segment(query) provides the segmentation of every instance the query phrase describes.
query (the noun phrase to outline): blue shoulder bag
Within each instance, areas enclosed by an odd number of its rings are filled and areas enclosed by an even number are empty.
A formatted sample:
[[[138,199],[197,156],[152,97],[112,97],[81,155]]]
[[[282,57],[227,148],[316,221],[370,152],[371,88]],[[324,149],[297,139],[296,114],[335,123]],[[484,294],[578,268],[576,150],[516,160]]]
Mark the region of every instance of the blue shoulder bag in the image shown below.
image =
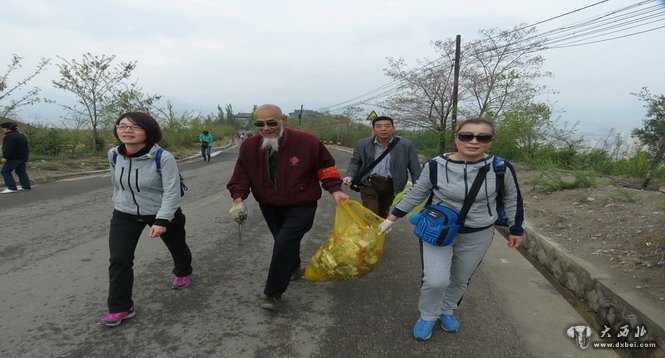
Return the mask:
[[[463,225],[467,214],[477,195],[481,185],[485,179],[489,166],[487,165],[480,168],[469,192],[466,197],[461,210],[459,214],[453,209],[440,205],[430,205],[434,194],[432,193],[425,208],[419,213],[411,216],[408,221],[415,225],[414,234],[421,240],[437,246],[447,246],[452,244],[459,230]],[[432,165],[438,165],[435,161],[431,160],[430,169]],[[433,190],[438,189],[434,183]]]

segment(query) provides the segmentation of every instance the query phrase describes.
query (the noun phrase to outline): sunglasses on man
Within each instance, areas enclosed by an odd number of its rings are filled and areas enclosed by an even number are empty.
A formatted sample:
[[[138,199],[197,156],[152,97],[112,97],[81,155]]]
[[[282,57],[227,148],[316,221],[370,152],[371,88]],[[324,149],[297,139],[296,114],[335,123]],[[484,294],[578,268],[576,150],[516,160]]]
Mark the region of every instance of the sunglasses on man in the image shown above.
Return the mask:
[[[480,143],[485,143],[483,144],[490,143],[493,139],[493,135],[489,134],[482,134],[474,135],[473,133],[469,132],[460,132],[455,136],[462,142],[470,142],[475,138]]]
[[[277,120],[271,119],[270,120],[264,121],[256,121],[253,123],[255,127],[261,128],[265,126],[266,125],[269,127],[274,127],[278,126],[279,122]]]

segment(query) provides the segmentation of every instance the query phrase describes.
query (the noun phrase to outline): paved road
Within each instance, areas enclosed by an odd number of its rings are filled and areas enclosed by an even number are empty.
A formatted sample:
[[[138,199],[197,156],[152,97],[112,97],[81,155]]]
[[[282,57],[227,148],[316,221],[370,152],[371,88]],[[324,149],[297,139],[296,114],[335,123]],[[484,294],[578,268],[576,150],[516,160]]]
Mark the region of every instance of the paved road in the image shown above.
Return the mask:
[[[405,220],[400,222],[386,240],[385,255],[377,269],[364,278],[345,282],[313,283],[302,280],[294,282],[285,295],[285,310],[274,314],[258,308],[271,250],[271,238],[256,204],[250,201],[249,221],[245,227],[242,247],[237,244],[237,225],[226,217],[231,202],[225,187],[235,162],[237,147],[216,154],[211,163],[195,162],[179,164],[189,190],[182,206],[187,216],[188,241],[194,256],[194,283],[187,289],[177,291],[170,289],[171,263],[166,249],[160,240],[142,239],[136,252],[134,297],[138,316],[113,329],[96,325],[96,320],[105,310],[108,259],[107,234],[112,205],[109,176],[79,178],[38,185],[32,191],[0,196],[0,283],[0,357],[208,357],[395,357],[444,355],[454,357],[594,357],[615,356],[614,352],[577,348],[564,332],[570,326],[584,322],[546,280],[500,238],[495,241],[458,312],[463,329],[454,335],[437,330],[429,342],[417,342],[409,332],[418,315],[417,302],[420,276],[418,246]],[[306,262],[325,239],[333,222],[334,202],[326,193],[319,204],[315,227],[303,240],[303,258]],[[347,152],[333,151],[343,171],[350,157]]]

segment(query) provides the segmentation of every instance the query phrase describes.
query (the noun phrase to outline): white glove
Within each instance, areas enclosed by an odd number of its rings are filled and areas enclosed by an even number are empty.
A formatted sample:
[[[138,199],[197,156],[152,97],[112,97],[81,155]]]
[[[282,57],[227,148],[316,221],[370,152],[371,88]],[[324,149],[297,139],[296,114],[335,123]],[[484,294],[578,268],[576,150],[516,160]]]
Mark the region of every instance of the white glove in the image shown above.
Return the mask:
[[[391,227],[394,223],[394,221],[391,221],[387,219],[385,221],[380,224],[379,225],[379,234],[385,234],[391,231]]]
[[[351,184],[351,183],[353,179],[352,177],[346,177],[344,178],[343,179],[343,183],[344,185],[348,185]]]
[[[232,219],[239,223],[245,221],[247,218],[247,210],[246,206],[244,202],[240,202],[238,203],[234,203],[230,210],[229,209],[229,213]]]

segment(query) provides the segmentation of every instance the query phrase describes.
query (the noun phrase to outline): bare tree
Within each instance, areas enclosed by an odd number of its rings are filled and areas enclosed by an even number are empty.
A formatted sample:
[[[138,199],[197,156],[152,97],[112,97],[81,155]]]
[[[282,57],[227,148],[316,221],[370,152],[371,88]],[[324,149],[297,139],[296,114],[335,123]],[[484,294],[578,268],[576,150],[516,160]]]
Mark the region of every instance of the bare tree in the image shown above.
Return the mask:
[[[13,53],[11,60],[4,74],[0,75],[0,116],[5,117],[15,113],[18,108],[31,105],[40,101],[39,96],[40,89],[36,87],[25,93],[19,95],[15,98],[10,98],[10,96],[16,96],[19,90],[29,82],[43,70],[49,63],[51,59],[42,58],[33,71],[24,78],[13,84],[9,82],[11,74],[20,68],[23,58]]]
[[[366,120],[368,115],[365,109],[359,106],[351,106],[346,108],[345,108],[341,115],[354,121],[361,122]]]
[[[539,70],[544,60],[532,53],[541,48],[541,40],[535,34],[535,28],[522,26],[509,31],[501,31],[490,29],[480,31],[481,39],[462,44],[458,102],[459,113],[464,117],[484,117],[497,120],[505,111],[527,106],[545,87],[534,84],[536,79],[550,74]],[[452,96],[455,43],[455,39],[446,39],[432,43],[437,54],[437,59],[433,61],[419,60],[415,69],[409,69],[403,59],[388,58],[388,67],[384,72],[401,86],[385,101],[381,103],[382,107],[400,113],[401,119],[411,127],[431,130],[439,136],[439,151],[445,151],[447,147],[447,131],[453,130],[455,125],[450,118],[453,110]]]
[[[418,128],[433,131],[439,138],[439,146],[442,151],[446,146],[446,130],[450,127],[449,118],[453,108],[452,98],[453,84],[453,73],[454,57],[455,41],[450,39],[443,41],[438,41],[432,44],[440,56],[436,61],[418,60],[418,69],[409,69],[404,60],[388,58],[388,67],[384,72],[400,84],[400,89],[386,101],[382,102],[381,106],[386,109],[400,113],[401,120],[407,127]]]
[[[163,125],[165,129],[171,130],[175,132],[180,131],[188,127],[190,123],[195,117],[192,111],[183,111],[180,115],[174,110],[172,102],[168,100],[165,108],[156,107],[155,109],[157,113],[157,118]]]
[[[98,132],[98,127],[102,118],[103,114],[107,113],[109,106],[118,97],[122,90],[120,86],[130,77],[132,72],[136,67],[136,61],[124,62],[114,65],[115,55],[93,55],[87,52],[80,61],[74,59],[69,60],[59,57],[62,62],[58,64],[61,79],[52,81],[54,87],[73,93],[76,97],[76,105],[60,105],[63,107],[76,113],[85,113],[93,132],[92,142],[94,150],[100,150]]]
[[[505,111],[521,107],[533,101],[534,97],[544,91],[545,87],[534,83],[538,78],[551,76],[550,72],[540,71],[544,61],[541,56],[532,54],[541,48],[541,43],[535,36],[536,28],[522,26],[509,30],[486,29],[479,31],[481,38],[465,45],[462,56],[463,64],[460,83],[466,99],[460,107],[460,112],[466,117],[480,117],[496,119]]]
[[[665,160],[665,95],[654,95],[644,86],[639,93],[632,93],[646,103],[647,113],[647,118],[643,120],[643,127],[634,129],[631,134],[638,137],[642,143],[646,146],[651,157],[651,161],[644,181],[641,187],[647,188],[651,182],[656,176],[658,170]]]

